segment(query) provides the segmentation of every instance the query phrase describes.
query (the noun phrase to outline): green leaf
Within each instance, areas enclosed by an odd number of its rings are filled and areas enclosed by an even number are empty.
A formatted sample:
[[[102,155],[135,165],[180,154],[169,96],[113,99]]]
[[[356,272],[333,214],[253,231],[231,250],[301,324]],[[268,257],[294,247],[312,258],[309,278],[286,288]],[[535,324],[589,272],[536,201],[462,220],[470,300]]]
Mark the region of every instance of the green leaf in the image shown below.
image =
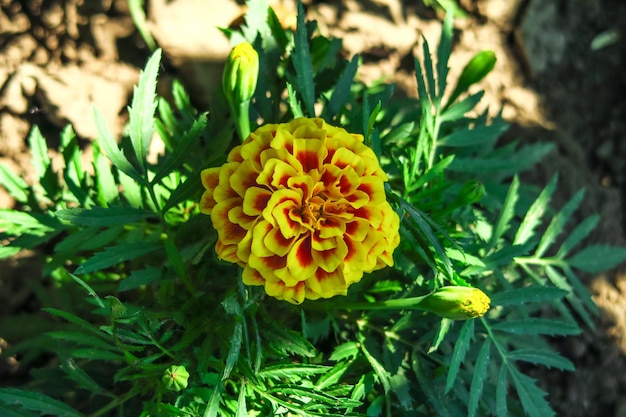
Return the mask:
[[[371,349],[370,345],[372,340],[371,338],[367,338],[360,333],[358,333],[357,336],[360,346],[360,348],[367,360],[370,364],[374,372],[378,378],[383,387],[385,393],[389,393],[391,389],[390,376],[388,372],[380,362],[374,355],[370,350]]]
[[[55,399],[40,393],[27,391],[13,388],[0,388],[0,402],[9,405],[14,405],[22,407],[28,410],[37,412],[40,415],[53,415],[59,417],[82,417],[81,413],[69,406]]]
[[[523,407],[528,417],[553,417],[555,414],[548,403],[545,399],[546,393],[535,385],[534,380],[518,371],[514,368],[510,368],[512,379]]]
[[[93,394],[101,394],[107,391],[102,387],[82,369],[78,366],[72,358],[64,358],[61,362],[61,368],[71,379],[77,383],[80,388],[85,389]]]
[[[418,93],[418,97],[422,106],[422,112],[426,112],[430,107],[430,102],[426,88],[426,83],[424,75],[420,61],[414,56],[414,65],[417,84]],[[424,40],[425,44],[426,42],[425,38]]]
[[[576,370],[572,362],[558,354],[547,350],[528,348],[524,349],[520,349],[507,353],[507,358],[516,361],[522,361],[532,363],[538,365],[543,365],[548,367],[552,367],[563,370],[572,371]]]
[[[239,355],[242,343],[243,331],[243,326],[242,322],[237,322],[235,325],[232,336],[230,340],[230,348],[226,358],[225,366],[222,377],[222,381],[227,379],[232,371],[239,358]]]
[[[93,163],[96,183],[97,195],[96,199],[101,206],[106,207],[111,202],[116,200],[119,195],[118,187],[115,181],[110,163],[102,153],[98,144],[98,142],[94,142],[93,147],[94,158]]]
[[[443,265],[443,271],[450,279],[452,276],[452,265],[441,244],[433,232],[429,224],[425,219],[425,215],[418,210],[412,205],[403,200],[400,199],[400,206],[408,213],[410,218],[414,221],[417,227],[416,231],[426,238],[428,242],[433,248],[439,259],[438,259]]]
[[[42,135],[37,125],[32,128],[32,129],[28,138],[28,143],[31,154],[31,163],[39,179],[43,179],[50,168],[51,162],[48,152],[46,140]]]
[[[22,203],[26,202],[28,198],[27,189],[28,191],[28,185],[21,177],[17,175],[4,164],[0,164],[0,183],[15,200]]]
[[[474,320],[469,320],[464,323],[454,347],[451,361],[446,379],[444,394],[447,394],[453,386],[456,380],[461,363],[463,362],[469,348],[471,340],[474,334]]]
[[[199,194],[203,189],[200,173],[193,172],[186,180],[177,186],[170,196],[162,210],[162,213],[165,213],[182,202],[192,199],[195,200],[195,196]]]
[[[531,286],[502,291],[492,295],[491,298],[491,304],[494,305],[506,306],[511,305],[517,306],[526,303],[543,303],[555,301],[564,297],[568,294],[568,291],[559,288],[535,285]]]
[[[214,387],[211,397],[208,403],[205,411],[203,416],[208,417],[217,417],[220,412],[220,406],[219,408],[221,398],[224,390],[224,386],[223,381],[219,381]]]
[[[55,331],[51,332],[47,332],[46,335],[50,336],[52,339],[60,341],[66,346],[68,342],[85,347],[106,350],[110,350],[114,352],[118,350],[112,339],[110,340],[105,339],[106,335],[102,332],[98,337],[94,337],[94,335],[79,331]]]
[[[40,415],[41,414],[34,414],[26,410],[20,409],[22,408],[17,409],[17,407],[14,408],[10,408],[6,407],[0,403],[0,415],[4,417],[36,417]]]
[[[206,114],[202,114],[195,120],[190,128],[185,132],[180,140],[176,144],[176,146],[165,162],[159,164],[159,168],[151,182],[153,184],[158,183],[161,179],[170,174],[173,170],[178,168],[183,162],[188,159],[190,151],[195,145],[197,146],[200,138],[207,126],[207,119]]]
[[[626,248],[606,245],[593,245],[585,248],[566,260],[570,266],[590,273],[598,273],[607,271],[619,265],[626,260]]]
[[[149,27],[147,23],[146,16],[144,9],[144,0],[130,0],[128,3],[128,10],[130,14],[135,28],[136,28],[149,50],[154,51],[157,47],[156,43],[150,31]]]
[[[143,208],[145,204],[144,203],[144,199],[142,193],[142,188],[139,184],[143,184],[143,180],[139,183],[135,180],[124,173],[119,173],[119,180],[121,187],[122,185],[123,192],[123,196],[128,203],[133,207],[138,208]]]
[[[123,262],[134,259],[163,248],[162,244],[142,241],[134,241],[132,242],[124,242],[114,246],[106,248],[105,250],[97,253],[88,259],[76,269],[75,274],[83,274],[100,270],[117,265]]]
[[[296,401],[303,402],[308,402],[308,400],[315,400],[317,403],[328,404],[338,408],[343,408],[358,407],[362,402],[345,398],[339,398],[316,389],[307,387],[294,385],[280,384],[272,387],[268,392],[271,393],[278,393],[293,396]]]
[[[552,143],[539,143],[528,145],[516,150],[514,156],[506,158],[499,157],[487,158],[478,158],[472,157],[468,158],[460,157],[456,157],[454,161],[450,166],[449,170],[457,172],[461,172],[484,175],[488,173],[518,173],[530,168],[543,158],[546,154],[553,150],[554,146]]]
[[[519,335],[536,335],[540,334],[553,335],[574,335],[582,333],[580,329],[576,324],[551,319],[537,318],[526,318],[528,319],[508,320],[491,325],[491,329]]]
[[[584,188],[578,191],[552,219],[538,245],[534,257],[541,258],[547,250],[556,240],[560,236],[564,229],[565,224],[568,222],[572,215],[577,209],[582,201],[584,196]]]
[[[479,92],[471,95],[459,102],[451,106],[442,112],[439,119],[442,122],[451,121],[455,121],[464,116],[468,112],[474,109],[480,101],[484,95],[484,90]]]
[[[238,397],[237,405],[237,409],[235,417],[248,417],[248,413],[246,403],[246,390],[245,386],[246,382],[242,379],[240,386],[240,389]]]
[[[94,114],[95,122],[98,133],[98,142],[100,146],[106,153],[112,164],[131,178],[141,183],[145,182],[144,180],[135,168],[131,164],[118,146],[112,134],[106,125],[106,123],[102,115],[97,108],[94,108]]]
[[[300,93],[309,117],[315,117],[315,88],[313,76],[313,70],[309,46],[307,31],[304,18],[305,14],[301,0],[298,0],[297,7],[297,24],[296,31],[294,35],[294,48],[291,56],[295,71],[296,76],[295,85]]]
[[[535,228],[540,224],[549,207],[550,199],[556,188],[558,179],[558,175],[555,174],[550,181],[530,207],[519,228],[514,239],[514,244],[523,244],[533,237],[535,232]]]
[[[498,379],[496,385],[496,417],[508,417],[507,402],[507,389],[508,385],[507,378],[507,366],[502,366],[498,374]]]
[[[448,62],[452,48],[453,20],[454,16],[453,13],[447,13],[443,25],[439,44],[437,50],[437,62],[436,66],[437,70],[438,92],[438,104],[440,103],[445,91],[448,73]]]
[[[152,267],[148,267],[140,270],[133,270],[129,276],[120,282],[118,289],[119,292],[128,291],[137,288],[144,285],[148,285],[160,281],[162,276],[162,272],[161,268]]]
[[[508,129],[508,125],[504,122],[500,122],[489,125],[475,127],[472,129],[464,129],[458,130],[448,135],[437,140],[437,145],[445,147],[472,147],[483,146],[487,143],[492,143],[504,133]]]
[[[258,34],[261,35],[262,40],[268,38],[271,32],[268,23],[268,10],[269,6],[267,0],[248,0],[245,2],[247,9],[245,16],[245,25],[242,26],[241,30],[245,38],[249,43],[254,44]]]
[[[510,222],[514,218],[515,212],[515,206],[519,197],[519,177],[514,176],[502,208],[500,216],[496,224],[493,235],[492,234],[489,244],[489,248],[495,248],[499,240],[510,226]]]
[[[432,345],[430,347],[427,352],[429,354],[436,351],[445,338],[445,337],[451,328],[454,322],[455,321],[447,318],[442,318],[438,327],[436,335]]]
[[[487,367],[489,363],[491,340],[489,339],[485,339],[478,355],[473,372],[468,405],[468,417],[474,417],[476,414],[483,389],[487,373]]]
[[[338,114],[342,106],[345,105],[350,93],[354,78],[358,68],[360,56],[357,53],[352,59],[346,67],[334,88],[330,98],[325,107],[323,113],[323,118],[330,120]]]
[[[154,133],[155,125],[155,115],[157,103],[156,96],[156,89],[158,73],[161,57],[161,50],[157,49],[152,55],[141,73],[138,85],[134,87],[132,103],[129,109],[129,134],[134,152],[137,159],[139,172],[143,174],[146,172],[147,156]]]
[[[79,226],[99,227],[103,226],[124,225],[128,225],[153,216],[153,214],[142,210],[130,207],[111,207],[105,208],[96,206],[90,209],[75,208],[60,210],[55,213],[58,218]]]
[[[556,257],[560,259],[564,257],[595,229],[601,217],[595,214],[588,217],[575,227],[564,241],[558,251]]]
[[[358,355],[359,351],[359,347],[358,343],[354,342],[346,342],[335,347],[332,353],[328,360],[335,361],[340,361],[349,357],[354,358]]]
[[[294,118],[299,118],[304,116],[300,103],[297,98],[297,95],[294,89],[292,84],[288,83],[286,84],[288,96],[288,102],[289,108],[292,113]]]
[[[266,367],[259,371],[256,375],[261,378],[267,378],[279,380],[284,378],[287,379],[302,379],[309,376],[327,373],[332,368],[328,366],[309,364],[287,363],[289,364],[279,364]]]
[[[420,358],[414,351],[412,361],[412,368],[415,374],[419,386],[428,401],[437,413],[428,415],[435,415],[439,417],[458,417],[467,415],[465,411],[460,409],[454,400],[451,399],[450,396],[445,396],[445,392],[441,390],[439,385],[435,383],[435,378],[432,374],[427,374],[425,369],[420,363]]]
[[[426,77],[425,79],[427,83],[428,87],[428,93],[430,98],[430,102],[434,104],[437,102],[438,93],[436,87],[436,76],[434,66],[433,68],[432,58],[429,45],[425,38],[423,40],[423,64]]]

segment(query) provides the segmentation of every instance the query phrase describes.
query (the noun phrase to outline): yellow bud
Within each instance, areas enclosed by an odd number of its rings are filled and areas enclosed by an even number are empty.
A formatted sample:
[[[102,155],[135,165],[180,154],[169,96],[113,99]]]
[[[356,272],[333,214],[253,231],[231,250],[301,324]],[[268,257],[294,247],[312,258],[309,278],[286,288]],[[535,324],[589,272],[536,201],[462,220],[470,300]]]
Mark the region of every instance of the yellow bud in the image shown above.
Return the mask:
[[[223,91],[231,106],[236,106],[251,99],[255,91],[259,72],[259,59],[258,54],[250,43],[246,42],[242,42],[234,47],[231,51],[227,59],[223,75],[222,83]]]
[[[482,317],[490,309],[490,299],[484,292],[477,288],[460,286],[448,286],[440,289],[426,297],[419,305],[420,309],[431,312],[445,318],[456,320],[464,320]]]
[[[162,382],[168,390],[177,392],[180,391],[188,386],[188,382],[189,374],[185,367],[177,365],[173,365],[168,368],[165,371],[162,378]]]

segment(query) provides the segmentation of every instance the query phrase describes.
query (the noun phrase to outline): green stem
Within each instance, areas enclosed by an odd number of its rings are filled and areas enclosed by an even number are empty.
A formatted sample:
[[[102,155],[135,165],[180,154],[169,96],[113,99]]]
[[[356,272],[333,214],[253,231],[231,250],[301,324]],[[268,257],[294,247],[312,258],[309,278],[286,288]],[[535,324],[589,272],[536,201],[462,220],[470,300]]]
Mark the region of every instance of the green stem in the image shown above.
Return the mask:
[[[235,117],[235,123],[238,134],[242,142],[247,138],[250,133],[250,123],[249,116],[250,100],[242,101],[238,106],[235,105],[231,106]]]
[[[428,311],[418,305],[429,295],[424,296],[399,299],[395,299],[373,302],[350,302],[343,301],[339,303],[331,302],[333,303],[316,303],[315,307],[319,306],[324,309],[356,310],[375,310],[398,309],[406,309]]]
[[[99,410],[90,415],[90,417],[98,417],[106,414],[110,410],[124,403],[129,400],[138,394],[133,390],[132,390],[120,397],[116,397],[116,399],[112,401],[108,404],[103,407]]]

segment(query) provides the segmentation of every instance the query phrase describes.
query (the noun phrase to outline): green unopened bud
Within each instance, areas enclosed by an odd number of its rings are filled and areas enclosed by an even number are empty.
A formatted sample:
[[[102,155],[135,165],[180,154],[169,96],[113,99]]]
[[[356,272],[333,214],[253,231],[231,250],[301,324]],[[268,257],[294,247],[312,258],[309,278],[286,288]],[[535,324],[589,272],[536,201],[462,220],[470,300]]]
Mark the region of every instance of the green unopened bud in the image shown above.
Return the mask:
[[[258,54],[250,43],[246,42],[242,42],[234,47],[231,51],[227,59],[223,75],[222,85],[224,93],[228,100],[231,106],[236,106],[251,99],[255,91],[259,72],[259,59]]]
[[[466,204],[470,204],[478,202],[484,197],[485,193],[485,189],[482,183],[474,180],[475,181],[469,181],[465,183],[459,195],[459,200]]]
[[[482,80],[495,66],[497,60],[494,51],[485,50],[478,53],[472,58],[464,68],[459,78],[455,88],[449,99],[447,106],[448,108],[460,95],[468,90],[470,86]]]
[[[173,365],[168,368],[165,371],[162,378],[162,382],[168,390],[175,391],[177,392],[184,389],[188,386],[188,382],[189,374],[185,367],[177,365]]]
[[[119,319],[125,316],[127,310],[123,303],[117,298],[113,296],[109,295],[104,298],[108,301],[111,311],[111,319],[115,320]]]
[[[459,85],[466,89],[470,86],[482,80],[495,66],[497,60],[494,51],[485,50],[478,53],[473,57],[465,67],[462,72],[458,82]]]
[[[490,309],[490,299],[484,292],[477,288],[460,286],[448,286],[440,289],[426,297],[419,305],[422,310],[428,311],[438,315],[438,316],[455,320],[464,320],[482,317]]]

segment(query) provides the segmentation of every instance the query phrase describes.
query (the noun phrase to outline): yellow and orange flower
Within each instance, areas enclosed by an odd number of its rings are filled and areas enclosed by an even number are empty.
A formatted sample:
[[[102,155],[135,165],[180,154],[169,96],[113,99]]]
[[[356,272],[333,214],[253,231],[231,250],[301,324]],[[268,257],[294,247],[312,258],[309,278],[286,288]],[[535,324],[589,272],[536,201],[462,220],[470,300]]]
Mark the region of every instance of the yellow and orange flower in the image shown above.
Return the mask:
[[[205,169],[201,175],[205,190],[200,203],[201,212],[210,215],[218,236],[216,250],[218,257],[243,266],[243,282],[248,285],[264,285],[267,295],[296,304],[306,299],[328,298],[337,295],[345,295],[350,285],[361,280],[363,273],[393,265],[392,253],[399,243],[399,218],[387,201],[384,189],[386,175],[381,168],[373,151],[363,143],[362,136],[328,124],[318,118],[298,118],[288,123],[264,125],[251,134],[245,141],[230,152],[226,163],[220,167]]]

